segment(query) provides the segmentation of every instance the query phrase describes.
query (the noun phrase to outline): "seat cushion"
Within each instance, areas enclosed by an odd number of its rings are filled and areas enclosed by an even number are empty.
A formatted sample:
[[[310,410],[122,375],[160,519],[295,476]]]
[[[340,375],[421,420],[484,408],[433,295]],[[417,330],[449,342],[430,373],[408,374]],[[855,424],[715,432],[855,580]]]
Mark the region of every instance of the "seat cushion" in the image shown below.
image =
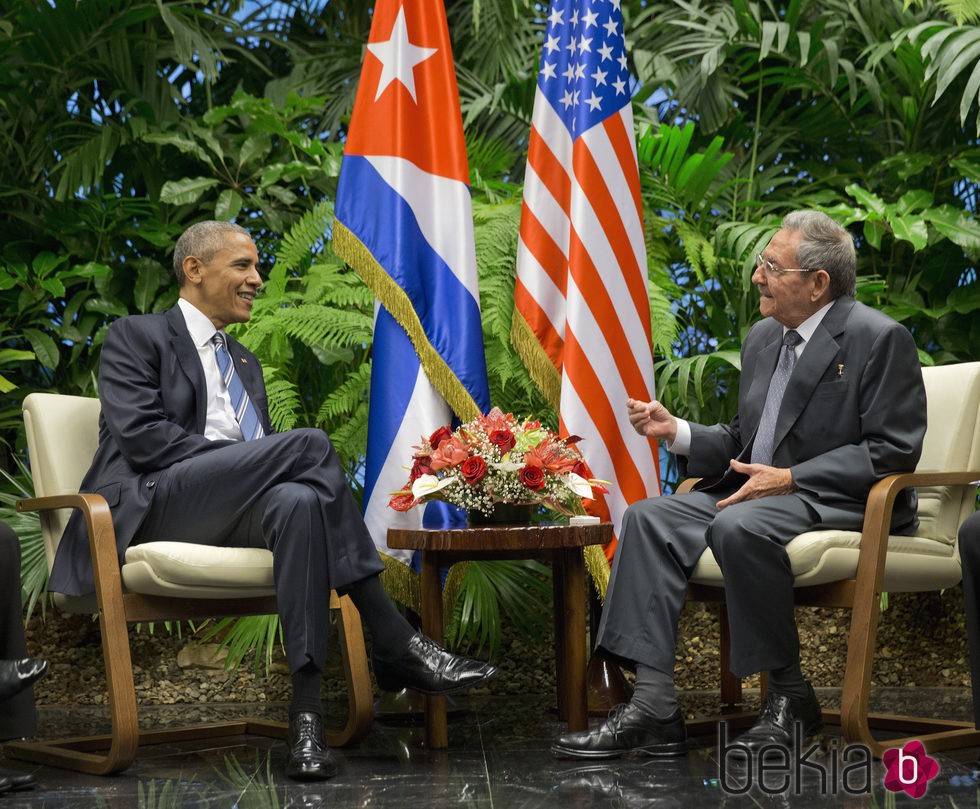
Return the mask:
[[[134,545],[127,549],[121,575],[126,591],[152,595],[180,596],[191,598],[233,598],[275,594],[273,575],[273,558],[270,550],[256,548],[220,547],[168,541],[158,541]]]
[[[922,591],[955,586],[961,579],[960,563],[954,547],[932,539],[919,537],[891,536],[889,541],[883,590],[890,592]],[[861,535],[858,531],[819,530],[798,535],[785,546],[795,578],[794,586],[801,587],[815,585],[851,578],[856,574]],[[691,578],[695,583],[711,586],[723,586],[723,575],[711,550],[707,549],[698,561]]]

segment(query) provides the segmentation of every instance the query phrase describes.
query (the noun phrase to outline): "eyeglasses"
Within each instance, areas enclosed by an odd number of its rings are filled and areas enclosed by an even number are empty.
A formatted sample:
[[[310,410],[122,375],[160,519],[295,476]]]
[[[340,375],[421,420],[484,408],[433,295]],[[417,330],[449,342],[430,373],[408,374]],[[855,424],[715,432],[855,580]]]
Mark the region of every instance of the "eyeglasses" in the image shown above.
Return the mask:
[[[798,273],[809,273],[816,270],[797,268],[778,268],[770,261],[764,258],[761,253],[757,253],[755,259],[757,267],[762,267],[766,275],[771,278],[778,278],[787,273],[793,272]]]

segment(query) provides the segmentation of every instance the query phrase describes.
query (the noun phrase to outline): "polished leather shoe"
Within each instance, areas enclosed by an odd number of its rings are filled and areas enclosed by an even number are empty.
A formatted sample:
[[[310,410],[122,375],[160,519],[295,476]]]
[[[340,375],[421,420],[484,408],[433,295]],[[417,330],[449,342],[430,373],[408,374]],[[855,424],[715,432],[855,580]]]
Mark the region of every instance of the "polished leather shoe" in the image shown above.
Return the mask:
[[[309,781],[329,779],[337,774],[337,764],[330,751],[323,743],[323,732],[322,719],[318,714],[310,712],[301,712],[290,718],[287,741],[289,748],[286,766],[286,774],[291,779]]]
[[[27,658],[19,660],[0,660],[0,700],[5,700],[15,695],[30,685],[47,671],[48,665],[47,661],[42,659]]]
[[[416,632],[410,640],[406,649],[395,660],[386,660],[373,654],[372,660],[374,673],[380,688],[387,691],[396,691],[408,688],[430,695],[443,695],[456,694],[487,682],[498,674],[498,668],[491,664],[473,660],[452,654],[421,633]]]
[[[0,767],[0,793],[11,791],[18,791],[33,788],[37,782],[35,776],[29,773],[24,773]]]
[[[773,693],[767,695],[758,719],[753,726],[734,742],[756,752],[767,745],[777,745],[791,750],[795,747],[796,739],[801,741],[818,733],[823,727],[821,708],[811,686],[807,684],[808,695],[804,698],[794,697]]]
[[[561,735],[551,749],[553,754],[559,758],[588,759],[615,758],[629,751],[656,757],[680,756],[686,754],[688,749],[685,724],[679,710],[662,720],[645,712],[633,703],[626,703],[617,706],[606,720],[595,729]]]

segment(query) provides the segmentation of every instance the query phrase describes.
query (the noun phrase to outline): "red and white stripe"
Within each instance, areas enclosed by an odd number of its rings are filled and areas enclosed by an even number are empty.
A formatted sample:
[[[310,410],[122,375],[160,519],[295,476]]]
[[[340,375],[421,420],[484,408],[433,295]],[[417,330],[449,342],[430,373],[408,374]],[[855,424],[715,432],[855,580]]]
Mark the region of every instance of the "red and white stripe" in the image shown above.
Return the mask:
[[[646,257],[632,116],[629,104],[574,140],[541,92],[535,102],[529,146],[518,254],[515,305],[561,376],[560,418],[562,432],[585,438],[580,447],[595,476],[613,483],[603,502],[595,501],[590,511],[613,521],[616,537],[628,504],[660,493],[657,443],[638,435],[627,420],[626,399],[655,399]]]

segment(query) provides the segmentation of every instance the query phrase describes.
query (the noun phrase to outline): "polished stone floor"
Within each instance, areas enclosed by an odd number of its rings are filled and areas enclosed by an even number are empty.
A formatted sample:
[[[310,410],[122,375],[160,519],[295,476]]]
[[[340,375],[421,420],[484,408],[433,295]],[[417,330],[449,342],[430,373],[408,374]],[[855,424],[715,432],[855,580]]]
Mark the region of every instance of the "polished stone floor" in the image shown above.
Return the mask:
[[[977,748],[936,755],[940,771],[920,800],[885,790],[882,762],[851,770],[846,783],[840,775],[853,757],[843,758],[840,741],[831,728],[799,779],[793,772],[768,776],[767,788],[747,784],[745,768],[721,767],[717,737],[692,740],[691,754],[680,759],[658,760],[639,758],[590,763],[556,760],[548,747],[561,726],[544,697],[460,699],[451,721],[449,751],[426,750],[422,726],[412,722],[377,722],[367,740],[357,748],[336,751],[341,773],[331,781],[312,785],[290,782],[283,774],[285,752],[282,742],[254,737],[143,748],[130,770],[112,777],[94,777],[7,759],[5,766],[35,773],[40,784],[34,790],[0,795],[0,809],[50,809],[221,807],[241,809],[284,809],[288,807],[389,807],[427,809],[431,807],[494,807],[499,809],[661,807],[890,807],[913,806],[961,808],[978,806]],[[964,689],[896,689],[876,694],[877,709],[889,712],[932,711],[952,719],[969,716],[969,692]],[[41,736],[94,732],[105,717],[97,709],[40,709]],[[199,709],[171,706],[143,710],[144,728],[193,719],[198,711],[210,718],[260,714],[259,707],[213,706]],[[280,718],[284,705],[263,706],[265,715]],[[837,695],[830,689],[820,693],[822,704],[831,704]]]

